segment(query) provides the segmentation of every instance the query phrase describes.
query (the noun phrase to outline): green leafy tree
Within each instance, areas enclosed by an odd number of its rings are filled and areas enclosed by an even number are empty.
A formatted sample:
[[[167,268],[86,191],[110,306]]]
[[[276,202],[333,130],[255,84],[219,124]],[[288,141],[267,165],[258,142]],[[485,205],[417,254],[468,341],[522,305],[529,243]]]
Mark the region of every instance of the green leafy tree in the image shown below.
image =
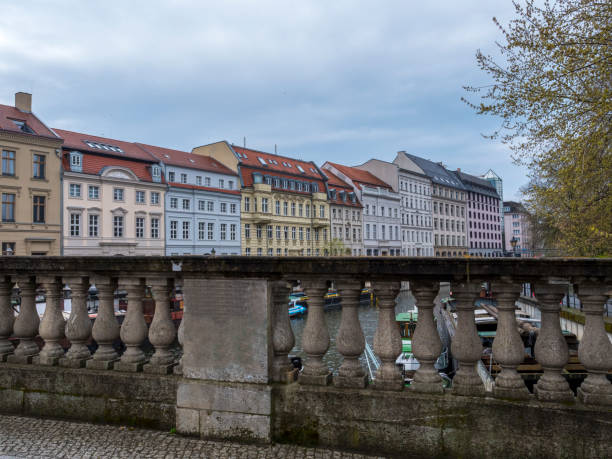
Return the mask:
[[[581,256],[608,256],[612,254],[612,148],[612,3],[608,0],[561,0],[539,2],[528,0],[523,2],[514,1],[516,17],[505,27],[496,19],[492,19],[503,35],[503,41],[496,43],[500,55],[495,57],[478,51],[476,55],[478,66],[492,78],[493,84],[483,87],[467,86],[466,90],[480,97],[480,102],[462,99],[480,114],[492,115],[501,119],[500,128],[488,137],[501,140],[510,146],[515,162],[528,166],[529,182],[523,191],[527,207],[539,225],[538,229],[546,243],[570,255]]]

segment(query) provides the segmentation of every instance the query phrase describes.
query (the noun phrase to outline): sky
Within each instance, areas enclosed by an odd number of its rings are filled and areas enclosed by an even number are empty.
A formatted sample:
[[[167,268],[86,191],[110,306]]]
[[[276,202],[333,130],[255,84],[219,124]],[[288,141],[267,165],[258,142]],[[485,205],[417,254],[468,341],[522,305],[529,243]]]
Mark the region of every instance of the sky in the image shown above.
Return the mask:
[[[499,120],[477,115],[460,98],[467,95],[462,86],[491,84],[488,76],[478,69],[475,58],[476,49],[496,54],[495,41],[503,38],[491,19],[495,16],[504,24],[514,16],[511,0],[365,1],[248,1],[232,0],[222,1],[42,1],[15,2],[0,0],[0,104],[13,105],[15,92],[25,91],[33,94],[33,111],[49,126],[128,141],[135,141],[188,151],[194,147],[221,140],[272,153],[276,144],[278,153],[323,164],[327,160],[357,166],[373,157],[391,162],[400,149],[479,176],[491,168],[504,179],[504,200],[520,199],[519,188],[527,182],[525,169],[514,164],[508,147],[497,140],[483,138],[499,127]]]

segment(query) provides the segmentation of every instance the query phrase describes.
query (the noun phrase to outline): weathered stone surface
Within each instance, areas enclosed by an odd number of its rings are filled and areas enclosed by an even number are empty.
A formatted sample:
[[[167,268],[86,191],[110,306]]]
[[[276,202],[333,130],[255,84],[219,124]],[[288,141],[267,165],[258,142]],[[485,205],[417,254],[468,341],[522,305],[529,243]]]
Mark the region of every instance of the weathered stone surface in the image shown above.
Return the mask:
[[[186,381],[179,383],[177,393],[177,406],[204,410],[227,411],[267,415],[271,415],[271,386],[263,385],[218,383],[199,381]]]
[[[539,458],[546,457],[612,457],[612,437],[610,433],[612,411],[599,407],[588,407],[578,404],[571,406],[534,400],[514,401],[446,394],[427,394],[410,391],[394,392],[316,387],[293,384],[288,386],[273,386],[274,440],[315,446],[329,446],[401,457]]]
[[[203,438],[220,439],[232,441],[233,440],[244,442],[267,443],[271,441],[270,420],[269,416],[257,415],[237,412],[215,411],[200,411],[200,434]]]
[[[183,289],[185,301],[189,306],[184,313],[184,348],[182,362],[183,375],[188,378],[255,383],[267,383],[269,379],[269,369],[273,351],[270,346],[269,295],[267,280],[247,279],[234,280],[222,279],[184,279]]]

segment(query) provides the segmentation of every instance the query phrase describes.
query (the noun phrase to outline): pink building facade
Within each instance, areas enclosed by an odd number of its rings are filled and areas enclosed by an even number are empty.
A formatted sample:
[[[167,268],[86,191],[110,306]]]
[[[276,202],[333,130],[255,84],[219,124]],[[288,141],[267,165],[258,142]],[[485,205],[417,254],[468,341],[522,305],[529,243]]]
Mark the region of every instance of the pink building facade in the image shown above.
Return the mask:
[[[523,257],[528,257],[533,256],[532,249],[531,231],[529,221],[529,214],[522,204],[511,201],[506,201],[503,203],[504,215],[504,229],[505,235],[504,248],[507,254],[511,256],[513,255]],[[513,248],[511,241],[514,237],[517,245]]]

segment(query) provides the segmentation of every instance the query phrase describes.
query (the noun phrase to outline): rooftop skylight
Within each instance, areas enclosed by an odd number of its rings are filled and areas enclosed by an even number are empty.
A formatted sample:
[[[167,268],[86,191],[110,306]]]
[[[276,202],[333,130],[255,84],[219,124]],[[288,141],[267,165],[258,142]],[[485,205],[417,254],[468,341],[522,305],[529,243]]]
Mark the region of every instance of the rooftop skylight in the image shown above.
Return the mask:
[[[120,153],[124,153],[124,151],[119,147],[92,141],[85,141],[83,142],[91,148],[93,148],[103,150],[116,152]]]
[[[266,161],[262,158],[261,157],[257,157],[258,161],[264,166],[268,166],[267,165]]]
[[[305,173],[304,169],[299,165],[296,166],[296,167],[301,173]]]

